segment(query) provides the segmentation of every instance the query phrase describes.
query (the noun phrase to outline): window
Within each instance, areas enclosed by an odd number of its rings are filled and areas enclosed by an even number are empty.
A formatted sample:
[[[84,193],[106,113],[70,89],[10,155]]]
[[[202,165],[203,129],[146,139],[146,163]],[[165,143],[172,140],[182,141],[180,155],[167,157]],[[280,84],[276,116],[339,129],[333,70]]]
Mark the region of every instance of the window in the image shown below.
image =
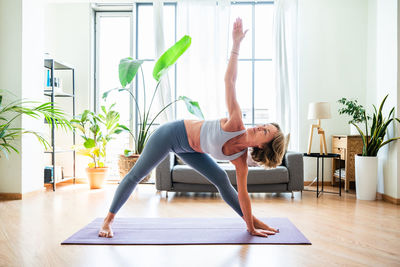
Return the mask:
[[[249,29],[241,45],[238,66],[238,75],[236,85],[236,91],[238,100],[242,110],[244,124],[251,126],[259,124],[265,124],[266,122],[275,120],[274,109],[275,96],[272,52],[272,34],[273,12],[273,2],[261,2],[232,2],[231,10],[230,29],[233,27],[233,23],[237,17],[241,17],[243,22],[243,30]],[[232,45],[232,40],[230,37],[230,48]]]
[[[137,97],[138,103],[140,107],[140,111],[144,111],[144,104],[146,104],[146,110],[148,109],[156,84],[152,76],[152,71],[155,61],[154,33],[148,29],[153,29],[153,8],[151,3],[138,3],[134,6],[135,12],[129,11],[121,11],[117,12],[105,11],[100,11],[96,12],[96,45],[95,52],[96,56],[95,91],[95,111],[100,111],[100,107],[106,104],[102,98],[102,94],[106,91],[113,88],[120,87],[118,75],[118,66],[120,59],[128,56],[144,60],[142,67],[146,91],[146,96],[142,95],[143,89],[143,84],[142,73],[140,69],[134,82],[136,84],[130,88]],[[115,110],[120,113],[120,123],[125,125],[132,129],[135,124],[139,125],[139,119],[135,112],[135,101],[130,97],[128,92],[114,92],[108,96],[107,102],[107,106],[116,102]],[[118,163],[119,155],[123,153],[124,149],[133,148],[133,141],[128,133],[120,133],[116,139],[110,141],[107,150],[107,161],[106,165],[109,166],[109,179],[119,179]],[[168,47],[174,44],[176,39],[175,32],[175,8],[176,4],[166,3],[164,7],[164,25],[173,26],[164,28],[165,34],[165,46]],[[175,86],[175,69],[169,71],[171,87],[174,92]],[[153,118],[158,109],[152,108],[153,113],[150,114],[149,118]],[[152,107],[157,107],[158,98],[156,96]]]
[[[137,3],[129,7],[129,11],[110,12],[102,11],[96,12],[96,46],[95,50],[96,58],[96,82],[95,105],[96,111],[100,110],[100,106],[105,104],[101,96],[103,92],[119,86],[118,73],[119,59],[129,56],[146,61],[142,65],[143,75],[140,69],[133,85],[130,89],[137,97],[142,112],[145,104],[147,110],[151,100],[156,84],[152,76],[152,71],[155,61],[155,55],[153,25],[153,10],[152,3]],[[245,2],[235,2],[231,3],[230,31],[232,29],[235,18],[240,16],[243,21],[244,29],[250,29],[242,43],[238,65],[238,76],[236,84],[238,101],[242,109],[244,122],[247,127],[275,120],[274,109],[275,96],[272,51],[272,37],[273,1]],[[121,115],[121,123],[126,125],[132,129],[138,129],[139,118],[134,109],[134,102],[127,92],[116,92],[109,95],[108,104],[116,102],[116,109]],[[128,134],[120,134],[117,139],[111,141],[107,153],[107,164],[110,168],[109,177],[119,179],[118,166],[118,156],[125,149],[133,146],[133,142]],[[176,3],[164,3],[164,17],[165,49],[171,46],[177,41],[176,30],[176,16],[177,8]],[[177,94],[176,81],[179,74],[174,66],[168,72],[172,93],[172,98],[176,100]],[[158,112],[159,108],[152,108],[151,119]],[[143,76],[146,89],[146,95],[142,95],[143,89]],[[153,107],[157,107],[159,98],[155,97]],[[229,47],[233,46],[229,37]],[[158,125],[156,120],[154,128]]]

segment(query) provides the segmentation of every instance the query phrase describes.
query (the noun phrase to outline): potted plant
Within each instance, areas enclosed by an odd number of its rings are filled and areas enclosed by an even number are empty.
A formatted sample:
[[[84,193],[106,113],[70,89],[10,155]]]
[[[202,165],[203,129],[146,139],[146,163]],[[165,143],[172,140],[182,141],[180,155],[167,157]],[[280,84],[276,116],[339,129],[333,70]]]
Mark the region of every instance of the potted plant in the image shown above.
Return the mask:
[[[16,100],[6,104],[3,103],[5,93],[12,93],[7,90],[0,90],[0,150],[6,157],[8,160],[8,155],[13,151],[19,154],[19,150],[12,144],[15,140],[24,134],[31,134],[35,135],[40,143],[47,149],[51,147],[48,141],[43,137],[41,133],[35,131],[27,130],[23,128],[16,128],[11,126],[12,122],[19,117],[24,115],[39,119],[43,115],[51,128],[53,120],[56,128],[60,127],[65,130],[72,129],[68,119],[66,119],[65,114],[62,110],[56,107],[53,102],[48,102],[32,107],[25,106],[27,105],[40,103],[36,101],[22,100]]]
[[[352,100],[344,98],[340,98],[337,102],[343,105],[345,107],[340,108],[338,111],[340,115],[345,114],[351,117],[351,120],[347,121],[350,126],[350,134],[353,135],[357,135],[359,134],[357,128],[352,124],[359,124],[363,122],[364,121],[364,117],[365,109],[361,104],[358,104],[357,100]],[[370,118],[368,115],[367,117],[368,121]]]
[[[97,114],[86,109],[82,114],[77,116],[77,119],[72,119],[71,124],[75,130],[78,129],[82,138],[83,138],[84,142],[83,144],[74,146],[74,148],[78,154],[90,157],[93,161],[88,164],[86,171],[89,180],[90,188],[93,189],[102,188],[109,167],[105,166],[106,156],[106,147],[108,143],[113,137],[115,135],[125,131],[126,126],[118,124],[120,115],[117,111],[113,110],[115,103],[107,110],[105,106],[101,106],[101,113]]]
[[[371,128],[368,128],[368,118],[365,111],[363,113],[363,121],[365,125],[365,134],[358,125],[351,123],[355,126],[362,137],[363,145],[363,150],[361,155],[355,155],[355,162],[356,188],[357,199],[364,200],[376,200],[377,182],[377,172],[378,160],[377,155],[380,148],[389,143],[400,138],[400,137],[395,137],[384,141],[387,131],[388,126],[395,120],[400,122],[399,118],[393,118],[395,108],[393,107],[389,113],[389,115],[386,119],[381,112],[388,95],[386,95],[381,104],[378,111],[373,104],[374,110]]]
[[[138,131],[138,135],[135,137],[132,130],[126,127],[124,129],[130,133],[134,141],[134,149],[125,149],[123,155],[120,155],[119,165],[121,178],[123,178],[136,162],[139,157],[152,133],[150,129],[157,117],[170,106],[176,102],[181,100],[185,102],[188,111],[203,120],[204,118],[198,103],[185,96],[181,96],[176,100],[166,105],[151,119],[149,118],[154,98],[159,87],[162,77],[168,70],[187,49],[191,43],[191,38],[186,35],[182,38],[166,51],[160,57],[155,64],[153,70],[153,77],[157,82],[149,107],[147,108],[144,100],[143,110],[140,110],[139,105],[134,95],[126,88],[133,80],[140,68],[143,74],[141,66],[144,61],[142,60],[136,60],[129,57],[121,59],[119,66],[119,78],[122,88],[116,88],[106,91],[102,96],[105,101],[110,92],[117,90],[118,92],[127,91],[135,102],[136,110],[139,115],[139,120],[140,128]],[[146,92],[144,80],[143,79],[144,95],[145,97]],[[151,177],[150,175],[141,181],[144,182]]]

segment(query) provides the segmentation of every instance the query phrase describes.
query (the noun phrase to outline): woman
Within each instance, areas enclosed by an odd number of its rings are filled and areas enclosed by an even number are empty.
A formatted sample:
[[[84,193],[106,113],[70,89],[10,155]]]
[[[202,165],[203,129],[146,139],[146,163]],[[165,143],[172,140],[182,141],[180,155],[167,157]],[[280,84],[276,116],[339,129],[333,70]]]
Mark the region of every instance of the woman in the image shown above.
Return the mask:
[[[169,122],[159,127],[150,137],[140,157],[134,166],[125,177],[117,189],[109,211],[99,232],[100,237],[113,237],[111,226],[116,213],[127,200],[138,183],[172,151],[178,155],[182,160],[200,173],[216,186],[223,199],[241,216],[246,223],[248,232],[252,235],[266,237],[280,231],[263,223],[252,215],[250,199],[247,190],[247,147],[253,147],[252,159],[268,167],[275,167],[281,163],[285,145],[284,137],[277,124],[268,124],[250,128],[246,130],[242,121],[241,110],[236,99],[235,84],[237,73],[237,61],[241,42],[247,31],[243,33],[241,19],[237,18],[234,24],[232,35],[233,39],[233,47],[225,76],[226,102],[229,114],[229,119],[225,118],[220,120],[208,121],[184,120]],[[208,154],[217,159],[226,159],[231,161],[236,169],[237,184],[238,192],[232,186],[225,171],[221,169]]]

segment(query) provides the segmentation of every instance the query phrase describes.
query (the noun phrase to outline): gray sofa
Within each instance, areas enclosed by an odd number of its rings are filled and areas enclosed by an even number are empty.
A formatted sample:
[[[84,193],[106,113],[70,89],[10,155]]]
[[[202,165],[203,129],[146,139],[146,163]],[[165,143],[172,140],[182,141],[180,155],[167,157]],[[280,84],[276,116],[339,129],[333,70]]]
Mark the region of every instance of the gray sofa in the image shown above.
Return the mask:
[[[293,191],[302,191],[304,188],[303,158],[302,153],[290,152],[288,151],[285,155],[281,166],[274,169],[267,170],[261,167],[249,167],[248,178],[248,192],[263,192],[267,193],[280,192],[291,192],[293,197]],[[189,166],[179,164],[175,154],[171,152],[156,168],[156,190],[165,191],[168,198],[168,192],[218,192],[217,188],[212,184],[203,176]],[[227,173],[232,184],[237,190],[236,183],[236,175],[234,165],[223,163],[218,163]]]

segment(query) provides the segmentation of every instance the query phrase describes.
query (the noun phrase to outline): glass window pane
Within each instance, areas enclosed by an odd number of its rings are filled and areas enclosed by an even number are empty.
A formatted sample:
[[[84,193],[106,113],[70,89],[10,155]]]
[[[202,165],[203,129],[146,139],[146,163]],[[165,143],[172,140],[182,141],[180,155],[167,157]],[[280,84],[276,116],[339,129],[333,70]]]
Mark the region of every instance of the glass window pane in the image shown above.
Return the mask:
[[[174,45],[175,41],[175,26],[174,28],[175,22],[175,7],[171,5],[164,5],[163,13],[164,27],[165,48],[165,50],[166,50],[173,45]]]
[[[111,15],[98,16],[99,31],[97,35],[99,38],[97,50],[98,56],[98,70],[97,68],[98,90],[99,94],[96,101],[98,103],[99,111],[102,105],[109,107],[112,103],[116,103],[114,109],[120,113],[120,123],[129,127],[129,112],[130,100],[127,92],[114,92],[110,94],[105,103],[101,95],[108,90],[120,86],[118,72],[119,60],[130,55],[130,45],[131,23],[130,14],[126,15],[121,14],[117,16]],[[124,149],[129,147],[129,138],[128,134],[121,134],[115,139],[110,141],[107,147],[107,152],[106,165],[109,166],[109,178],[114,179],[119,179],[118,164],[118,155],[122,153]]]
[[[255,64],[255,124],[263,124],[267,122],[274,122],[275,120],[274,109],[275,111],[275,92],[274,85],[275,85],[273,69],[273,61],[256,61]]]
[[[252,123],[252,66],[251,62],[243,61],[238,61],[238,69],[236,85],[236,96],[242,111],[242,117],[243,123]]]
[[[155,55],[154,38],[153,9],[153,5],[139,5],[138,8],[138,34],[137,32],[138,38],[138,59],[154,59]]]
[[[252,33],[253,35],[252,28],[252,5],[239,4],[241,5],[232,5],[231,8],[229,32],[229,49],[233,48],[232,47],[232,34],[233,24],[238,16],[242,19],[243,29],[244,32],[247,28],[249,30],[246,35],[246,36],[241,43],[240,49],[240,53],[239,58],[252,58]]]
[[[260,4],[256,5],[255,12],[255,58],[272,58],[272,44],[273,12],[273,4]]]

